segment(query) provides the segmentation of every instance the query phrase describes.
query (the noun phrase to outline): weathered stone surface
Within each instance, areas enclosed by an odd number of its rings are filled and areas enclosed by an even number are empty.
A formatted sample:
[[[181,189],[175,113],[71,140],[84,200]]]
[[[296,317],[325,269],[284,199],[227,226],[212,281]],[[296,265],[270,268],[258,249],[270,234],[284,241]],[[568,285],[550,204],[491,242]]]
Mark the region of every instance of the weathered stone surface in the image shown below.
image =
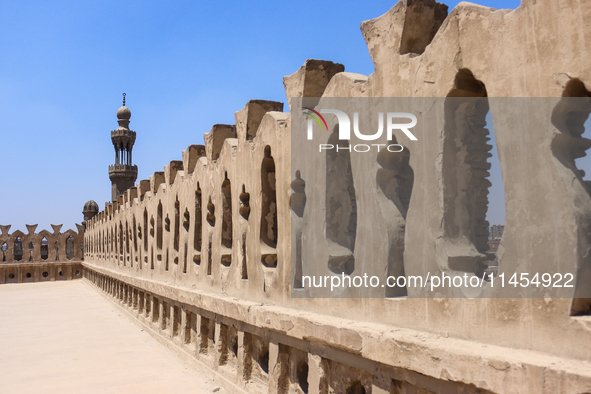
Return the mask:
[[[408,274],[480,272],[486,264],[486,214],[489,137],[496,138],[505,192],[507,221],[497,257],[499,273],[538,272],[558,260],[565,271],[574,273],[576,286],[570,299],[415,299],[387,293],[382,299],[325,299],[291,298],[292,287],[302,286],[291,273],[292,219],[327,226],[332,218],[318,214],[328,181],[312,182],[300,173],[291,173],[290,116],[278,103],[253,100],[235,114],[236,125],[216,125],[204,136],[205,148],[187,148],[181,162],[174,162],[139,185],[139,198],[116,200],[86,224],[84,277],[115,299],[152,333],[181,353],[218,371],[236,391],[270,392],[422,392],[525,393],[588,392],[591,388],[591,327],[588,316],[591,301],[577,296],[577,290],[591,280],[591,194],[576,161],[591,145],[582,135],[590,106],[570,106],[568,97],[590,97],[591,70],[584,46],[591,41],[591,4],[586,2],[526,1],[517,10],[498,10],[462,2],[447,15],[447,7],[430,0],[405,0],[380,17],[363,23],[361,28],[376,70],[370,77],[345,72],[342,64],[308,59],[299,70],[283,79],[289,107],[293,97],[447,97],[443,127],[424,137],[399,160],[377,155],[371,174],[357,162],[350,163],[353,184],[375,183],[373,187],[354,190],[358,209],[376,208],[363,225],[403,245],[396,257]],[[553,97],[557,99],[520,134],[513,131],[525,121],[519,109],[487,97]],[[401,177],[395,208],[384,203],[388,175]],[[355,255],[356,251],[335,232],[337,253]],[[481,124],[489,109],[495,126],[494,135]],[[454,104],[466,97],[479,97],[478,105],[468,107]],[[375,246],[366,258],[382,258],[385,251]],[[316,256],[323,268],[328,258]],[[344,268],[336,261],[332,271]]]
[[[288,104],[291,111],[291,97],[321,97],[330,81],[337,73],[344,71],[345,67],[341,64],[328,61],[313,59],[308,59],[300,69],[291,75],[283,77],[283,82],[285,87]]]
[[[243,109],[235,113],[236,125],[237,133],[238,137],[241,141],[254,139],[262,119],[265,114],[270,111],[274,111],[283,112],[283,103],[279,102],[262,100],[250,100]]]
[[[199,158],[205,156],[205,149],[204,145],[190,145],[183,153],[183,167],[188,174],[192,174]]]

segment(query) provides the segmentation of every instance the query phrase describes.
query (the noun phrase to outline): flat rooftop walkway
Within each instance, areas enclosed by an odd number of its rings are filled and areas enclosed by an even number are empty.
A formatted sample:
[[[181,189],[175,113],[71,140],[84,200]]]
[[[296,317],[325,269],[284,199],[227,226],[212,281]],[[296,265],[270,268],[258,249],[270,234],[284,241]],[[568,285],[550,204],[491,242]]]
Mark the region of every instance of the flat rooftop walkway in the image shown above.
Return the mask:
[[[226,393],[225,389],[216,384],[206,371],[198,370],[185,362],[134,323],[100,293],[82,280],[64,282],[52,282],[9,284],[0,285],[0,393],[215,393]]]

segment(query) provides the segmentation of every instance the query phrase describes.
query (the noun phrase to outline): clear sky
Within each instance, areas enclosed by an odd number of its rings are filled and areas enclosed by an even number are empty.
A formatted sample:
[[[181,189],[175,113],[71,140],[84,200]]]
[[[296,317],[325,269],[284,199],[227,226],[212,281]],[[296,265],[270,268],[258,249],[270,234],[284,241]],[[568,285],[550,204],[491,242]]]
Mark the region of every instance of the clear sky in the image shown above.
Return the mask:
[[[203,136],[214,123],[234,123],[234,114],[250,99],[286,100],[281,77],[295,72],[308,57],[344,63],[347,71],[370,75],[374,70],[359,27],[362,21],[378,17],[393,7],[397,0],[288,2],[284,1],[27,1],[1,0],[0,8],[0,148],[2,163],[2,181],[0,185],[0,224],[12,224],[11,232],[17,229],[26,230],[25,224],[39,223],[38,231],[63,222],[65,230],[82,221],[82,207],[87,200],[96,200],[101,210],[110,198],[108,167],[115,159],[109,132],[117,127],[116,112],[121,105],[122,92],[127,92],[127,105],[132,113],[130,128],[138,132],[132,158],[139,168],[138,180],[145,179],[171,161],[181,159],[181,153],[188,145],[203,143]],[[497,8],[517,8],[519,0],[477,0],[479,4]],[[452,9],[458,1],[443,1]]]

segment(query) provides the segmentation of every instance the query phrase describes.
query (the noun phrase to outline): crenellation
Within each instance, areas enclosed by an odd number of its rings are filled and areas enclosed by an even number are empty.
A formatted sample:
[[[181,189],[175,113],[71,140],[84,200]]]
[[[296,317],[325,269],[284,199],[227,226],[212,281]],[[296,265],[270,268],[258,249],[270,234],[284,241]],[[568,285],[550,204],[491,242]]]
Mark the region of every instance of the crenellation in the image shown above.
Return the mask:
[[[145,196],[146,192],[150,192],[151,188],[150,184],[150,180],[141,180],[137,185],[138,193],[140,197],[140,201],[143,201]]]
[[[183,174],[183,161],[175,160],[174,160],[164,167],[164,171],[165,179],[166,184],[170,185],[176,181],[177,173]]]
[[[185,169],[186,173],[190,175],[194,172],[196,164],[201,157],[205,156],[205,145],[189,145],[186,150],[182,152],[183,162],[183,168]]]
[[[164,172],[155,172],[150,178],[150,190],[152,194],[152,196],[154,196],[158,193],[160,185],[164,183],[165,183],[165,179]]]
[[[237,136],[240,141],[251,140],[255,138],[262,119],[265,114],[270,111],[279,112],[283,112],[283,108],[284,104],[281,102],[262,100],[249,100],[242,110],[235,112]]]
[[[19,230],[9,233],[10,225],[2,225],[3,232],[0,236],[0,283],[13,283],[82,279],[82,267],[81,262],[84,258],[84,226],[77,225],[77,231],[68,230],[63,233],[60,232],[62,225],[52,225],[53,233],[44,229],[35,234],[37,224],[27,226],[27,234]]]
[[[204,136],[204,145],[189,145],[181,157],[135,186],[113,186],[113,198],[101,213],[93,200],[84,205],[85,224],[61,234],[61,224],[35,234],[36,225],[27,225],[28,235],[2,224],[0,283],[85,278],[150,333],[187,358],[207,367],[236,392],[265,393],[401,393],[405,392],[528,393],[585,392],[591,387],[591,331],[588,326],[591,300],[581,294],[591,280],[591,185],[575,161],[591,147],[591,141],[582,136],[591,108],[588,100],[574,103],[569,98],[590,98],[591,74],[584,53],[566,50],[584,45],[591,4],[581,2],[578,15],[550,0],[526,1],[517,10],[495,10],[462,2],[447,15],[447,6],[432,0],[402,0],[380,17],[360,24],[375,70],[370,76],[344,72],[344,65],[312,58],[283,80],[290,113],[280,101],[250,100],[235,115],[236,125],[215,124]],[[334,97],[424,97],[432,101],[434,118],[420,129],[420,146],[401,139],[403,153],[376,152],[368,165],[350,155],[327,152],[320,161],[292,169],[291,122],[299,109],[292,107],[292,98],[316,98],[315,102]],[[576,283],[568,298],[416,298],[411,288],[386,289],[375,298],[308,298],[302,280],[306,268],[319,276],[363,274],[363,258],[377,260],[386,275],[483,275],[491,270],[504,274],[541,272],[557,260]],[[506,200],[506,222],[498,253],[490,253],[488,213],[492,140],[497,146]],[[127,128],[131,114],[125,105],[117,111],[120,127],[111,134],[116,151],[114,170],[128,172],[135,133]],[[492,97],[545,97],[550,98],[540,115],[526,120],[518,107]],[[374,245],[363,245],[368,232],[380,234]],[[323,136],[325,142],[337,142],[338,129]],[[495,128],[485,122],[490,112]],[[318,250],[311,242],[321,239]]]
[[[325,60],[307,59],[304,64],[294,73],[283,78],[283,82],[285,89],[288,106],[292,112],[291,101],[291,97],[315,97],[320,98],[324,92],[331,79],[337,74],[345,71],[345,66],[341,64]]]
[[[224,143],[227,138],[236,138],[236,125],[215,124],[209,133],[204,134],[204,138],[206,155],[208,161],[216,161],[219,157],[223,147]]]

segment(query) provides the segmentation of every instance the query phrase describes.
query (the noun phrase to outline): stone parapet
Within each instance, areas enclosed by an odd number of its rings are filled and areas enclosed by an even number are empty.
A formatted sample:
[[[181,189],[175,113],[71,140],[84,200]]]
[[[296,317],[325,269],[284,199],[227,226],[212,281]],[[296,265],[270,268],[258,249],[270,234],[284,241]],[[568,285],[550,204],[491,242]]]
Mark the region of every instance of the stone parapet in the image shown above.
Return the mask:
[[[191,363],[211,369],[233,393],[326,393],[329,386],[336,393],[344,393],[357,382],[368,393],[405,393],[393,389],[404,388],[409,392],[439,393],[454,392],[486,394],[493,393],[537,393],[582,392],[591,385],[591,363],[553,356],[542,353],[491,345],[414,330],[361,322],[355,319],[328,317],[324,314],[243,300],[195,289],[174,287],[165,282],[141,278],[84,262],[84,279],[106,295],[143,328]]]
[[[37,233],[34,233],[38,225],[27,225],[28,233],[26,234],[19,230],[9,233],[11,225],[1,225],[2,233],[0,236],[0,265],[6,263],[16,263],[18,264],[36,262],[55,262],[80,261],[84,259],[84,226],[77,224],[77,232],[70,229],[62,233],[61,230],[62,225],[52,225],[53,231],[43,230]]]
[[[0,284],[15,283],[23,283],[52,281],[60,281],[78,279],[82,279],[82,265],[80,261],[52,262],[40,261],[42,262],[10,263],[6,263],[0,264]]]
[[[581,136],[590,106],[570,107],[562,97],[591,97],[591,69],[584,49],[591,13],[590,2],[577,2],[577,12],[553,0],[525,1],[517,10],[497,10],[462,2],[445,17],[445,7],[431,0],[401,1],[381,17],[362,23],[362,31],[376,70],[370,77],[344,72],[342,64],[310,59],[295,73],[283,79],[291,113],[283,113],[278,102],[250,101],[236,115],[236,125],[215,125],[205,136],[205,147],[190,146],[181,157],[138,185],[139,191],[118,198],[88,222],[85,236],[87,279],[146,317],[138,319],[155,334],[171,339],[179,349],[190,347],[216,371],[233,371],[237,387],[248,392],[305,392],[303,375],[310,392],[459,392],[553,393],[590,391],[588,362],[591,351],[591,300],[577,295],[591,280],[591,194],[575,159],[584,155],[591,143]],[[490,137],[496,140],[506,202],[506,223],[494,262],[499,272],[534,274],[559,261],[562,270],[573,274],[574,290],[565,298],[414,298],[395,293],[372,299],[347,298],[339,299],[291,297],[301,286],[291,261],[293,217],[301,218],[302,250],[308,251],[312,241],[324,242],[324,234],[305,233],[307,225],[324,230],[331,221],[325,202],[329,178],[325,167],[291,168],[291,118],[300,108],[291,108],[295,98],[307,95],[317,98],[340,97],[447,97],[438,115],[446,117],[442,127],[420,131],[418,144],[410,145],[399,161],[377,156],[371,164],[350,163],[350,183],[367,187],[346,189],[358,234],[384,234],[382,241],[365,247],[364,259],[383,259],[385,270],[388,255],[406,275],[477,273],[487,255],[488,154]],[[487,97],[554,97],[557,104],[547,108],[531,127],[519,127],[525,118],[518,108]],[[327,257],[310,253],[318,270],[328,277],[336,271]],[[346,252],[358,259],[359,248],[351,241]],[[478,98],[478,106],[464,105],[465,97]],[[318,173],[319,182],[310,182],[305,171]],[[485,128],[489,110],[495,131]]]

